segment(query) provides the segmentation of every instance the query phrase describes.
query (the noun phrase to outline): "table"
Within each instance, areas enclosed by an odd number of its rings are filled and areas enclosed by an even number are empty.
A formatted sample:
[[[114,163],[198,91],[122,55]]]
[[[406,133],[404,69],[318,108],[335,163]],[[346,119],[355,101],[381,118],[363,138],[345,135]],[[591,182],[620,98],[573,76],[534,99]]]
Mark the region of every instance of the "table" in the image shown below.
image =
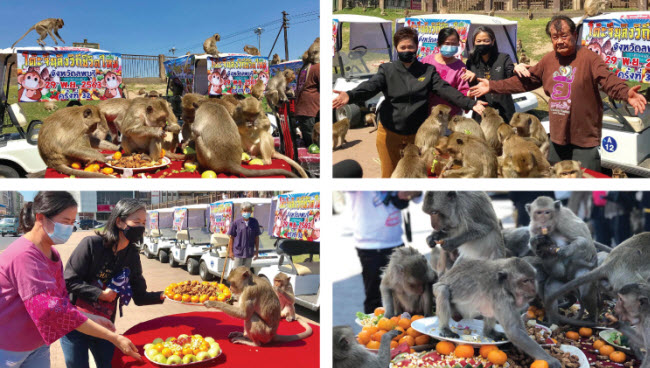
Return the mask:
[[[195,365],[191,367],[263,367],[267,368],[312,367],[320,367],[320,327],[310,324],[314,333],[306,339],[287,343],[274,343],[261,347],[254,347],[238,344],[232,344],[228,339],[228,333],[235,331],[243,331],[243,320],[233,318],[222,312],[201,311],[167,316],[147,321],[134,326],[124,333],[137,347],[139,353],[144,356],[142,363],[122,354],[120,350],[116,349],[111,363],[112,367],[158,367],[145,359],[143,346],[159,337],[165,339],[171,336],[176,337],[181,334],[199,334],[205,337],[212,336],[219,344],[223,353],[217,360],[205,364]],[[298,322],[288,322],[282,319],[277,332],[282,335],[296,334],[305,330]]]

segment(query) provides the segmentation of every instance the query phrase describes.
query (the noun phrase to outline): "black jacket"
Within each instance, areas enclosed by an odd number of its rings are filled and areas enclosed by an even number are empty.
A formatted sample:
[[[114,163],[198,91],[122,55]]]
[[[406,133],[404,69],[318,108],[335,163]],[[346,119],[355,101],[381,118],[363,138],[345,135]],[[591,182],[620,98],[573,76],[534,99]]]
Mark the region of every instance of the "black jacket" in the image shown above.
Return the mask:
[[[96,302],[103,289],[97,287],[98,275],[107,263],[114,261],[113,276],[108,276],[109,281],[125,267],[130,269],[129,280],[133,294],[132,299],[135,304],[139,306],[143,305],[160,304],[164,301],[160,299],[161,292],[147,292],[147,285],[142,273],[142,267],[139,253],[136,247],[131,244],[114,255],[112,249],[105,247],[101,236],[89,236],[82,240],[70,256],[65,267],[64,276],[66,284],[72,303],[76,304],[77,298],[82,298],[90,302]],[[117,297],[113,303],[117,303]]]
[[[486,64],[481,58],[477,63],[470,57],[467,61],[466,66],[468,70],[476,74],[477,78],[483,78],[491,80],[501,80],[509,78],[514,75],[514,65],[509,55],[504,53],[499,53],[491,56]],[[489,93],[479,99],[488,102],[489,106],[498,110],[500,116],[504,118],[505,122],[509,123],[515,112],[515,107],[511,94],[499,94]],[[474,113],[474,118],[480,121],[480,116]],[[474,81],[471,85],[476,85],[478,81]]]
[[[378,113],[381,124],[388,130],[403,135],[410,135],[415,134],[420,126],[429,115],[428,102],[428,95],[432,92],[453,104],[467,110],[471,110],[476,103],[474,100],[465,96],[455,88],[451,86],[440,77],[434,66],[415,61],[407,70],[402,61],[382,64],[375,75],[352,90],[347,92],[350,98],[350,103],[358,103],[368,100],[380,92],[384,94],[385,100],[381,105]]]

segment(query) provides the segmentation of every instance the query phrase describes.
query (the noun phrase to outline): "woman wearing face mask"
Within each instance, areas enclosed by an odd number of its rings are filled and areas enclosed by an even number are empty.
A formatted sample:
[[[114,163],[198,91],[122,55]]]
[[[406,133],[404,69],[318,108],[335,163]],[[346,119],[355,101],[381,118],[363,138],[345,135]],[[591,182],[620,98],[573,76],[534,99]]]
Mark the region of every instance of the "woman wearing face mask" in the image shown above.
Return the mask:
[[[252,260],[257,258],[259,251],[259,236],[262,232],[258,221],[252,217],[253,207],[250,202],[244,202],[241,207],[242,218],[235,220],[230,227],[228,234],[230,237],[228,247],[229,257],[235,260],[233,269],[241,266],[245,266],[250,268],[252,264]]]
[[[141,359],[134,344],[127,338],[116,334],[113,324],[105,318],[80,311],[70,303],[63,276],[63,266],[59,253],[52,245],[65,243],[72,233],[77,212],[77,203],[69,192],[38,192],[33,201],[25,204],[20,215],[20,230],[26,234],[12,243],[0,256],[0,327],[5,333],[0,342],[0,367],[50,367],[49,345],[72,331],[85,335],[111,346],[115,345],[125,353],[137,359]]]
[[[396,32],[393,38],[399,61],[381,64],[377,73],[354,89],[346,92],[333,90],[338,95],[333,101],[333,108],[338,108],[350,103],[360,103],[373,97],[381,91],[385,97],[385,101],[380,105],[376,143],[381,165],[381,177],[386,178],[390,177],[400,158],[400,151],[404,143],[413,143],[418,129],[431,112],[428,106],[429,95],[434,94],[463,109],[473,110],[479,114],[483,112],[485,102],[477,102],[467,97],[443,80],[432,65],[422,64],[416,57],[418,34],[416,30],[406,27]]]
[[[139,252],[134,243],[142,241],[146,219],[146,211],[144,205],[135,199],[122,199],[115,206],[109,217],[104,230],[96,235],[84,238],[70,256],[65,269],[65,281],[71,300],[80,310],[115,321],[118,302],[121,316],[122,306],[128,304],[131,298],[137,306],[164,303],[164,292],[147,292],[147,285],[142,273]],[[73,331],[60,340],[65,359],[68,368],[88,367],[88,349],[92,352],[97,368],[110,367],[114,349],[111,345],[84,333]]]
[[[530,75],[525,65],[523,64],[514,65],[509,55],[505,53],[499,53],[495,34],[491,28],[483,26],[479,26],[475,31],[473,35],[473,43],[474,47],[467,61],[467,70],[462,80],[468,81],[470,85],[476,84],[478,78],[484,78],[490,80],[500,80],[512,77],[515,73],[521,76]],[[490,93],[480,98],[489,104],[489,106],[498,110],[500,115],[504,119],[506,123],[509,123],[515,111],[515,107],[511,94],[498,94]],[[474,114],[474,119],[480,122],[480,116]]]

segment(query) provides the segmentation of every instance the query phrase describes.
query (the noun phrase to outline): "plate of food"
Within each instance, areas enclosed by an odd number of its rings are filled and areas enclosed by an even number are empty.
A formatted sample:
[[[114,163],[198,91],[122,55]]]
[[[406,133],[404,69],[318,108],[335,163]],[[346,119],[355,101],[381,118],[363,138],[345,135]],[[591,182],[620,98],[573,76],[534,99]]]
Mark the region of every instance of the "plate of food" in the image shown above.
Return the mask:
[[[372,326],[376,325],[379,320],[379,319],[383,317],[383,314],[378,315],[370,314],[366,314],[361,312],[357,312],[356,314],[355,323],[361,327]]]
[[[450,341],[459,344],[464,344],[473,346],[492,345],[502,345],[508,343],[509,340],[496,341],[488,337],[482,335],[483,327],[483,321],[474,319],[472,320],[466,320],[456,321],[450,320],[449,326],[451,330],[459,335],[459,338],[450,338],[441,336],[438,327],[438,317],[429,317],[417,320],[412,323],[411,327],[420,333],[428,335],[436,339]],[[504,333],[503,328],[498,323],[495,327],[496,332]]]
[[[165,297],[172,302],[181,303],[187,305],[204,306],[204,302],[208,300],[228,302],[232,300],[232,295],[230,290],[226,285],[215,282],[209,282],[205,281],[201,282],[195,280],[193,281],[183,281],[170,284],[165,290]]]
[[[206,337],[204,338],[200,335],[189,335],[183,334],[176,337],[170,337],[165,340],[158,338],[144,346],[145,356],[152,363],[159,366],[176,366],[181,367],[215,361],[222,353],[220,346],[212,337]]]
[[[119,158],[115,156],[107,156],[106,166],[110,167],[116,170],[124,171],[126,169],[131,169],[135,173],[155,170],[167,167],[172,161],[167,157],[163,157],[156,161],[152,160],[147,156],[143,154],[134,154],[127,156],[118,156]]]
[[[550,346],[555,344],[555,341],[551,337],[552,332],[550,328],[535,322],[534,320],[529,320],[526,324],[526,330],[529,336],[536,342],[542,346]]]
[[[599,332],[599,336],[606,342],[622,351],[627,353],[631,353],[631,347],[630,349],[628,338],[620,332],[614,329],[607,329]]]
[[[510,366],[507,353],[501,351],[493,345],[484,347],[489,349],[485,351],[481,350],[477,351],[472,347],[466,344],[462,344],[457,347],[449,342],[445,341],[438,344],[435,350],[411,353],[407,352],[398,355],[392,358],[390,368],[451,368],[487,368],[494,367],[507,368]]]
[[[551,347],[551,355],[561,361],[563,367],[570,368],[589,368],[590,366],[589,362],[586,356],[579,348],[570,345],[566,345],[562,344],[559,348],[564,354],[560,354],[556,352],[554,347]],[[576,367],[574,366],[579,365]]]

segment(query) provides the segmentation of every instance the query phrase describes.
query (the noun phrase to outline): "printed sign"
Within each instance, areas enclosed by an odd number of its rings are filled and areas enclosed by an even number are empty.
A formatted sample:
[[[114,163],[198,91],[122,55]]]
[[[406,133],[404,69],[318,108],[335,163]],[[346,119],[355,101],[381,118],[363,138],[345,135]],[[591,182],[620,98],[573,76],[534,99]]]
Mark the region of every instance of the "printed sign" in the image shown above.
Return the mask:
[[[149,229],[159,229],[158,214],[158,212],[156,211],[150,211],[148,212],[149,222]]]
[[[237,94],[250,95],[252,87],[257,83],[258,79],[262,80],[265,86],[269,80],[269,73],[268,58],[259,56],[244,55],[240,56],[228,56],[216,58],[209,56],[207,60],[209,89],[209,95],[214,96],[219,96],[225,94]]]
[[[181,231],[183,228],[187,214],[187,209],[175,209],[174,211],[173,228],[176,231]]]
[[[166,75],[168,79],[172,80],[172,82],[181,84],[183,87],[183,94],[190,93],[193,91],[193,86],[195,67],[195,59],[194,55],[187,55],[185,56],[168,60],[163,63],[166,71]]]
[[[290,61],[278,64],[272,65],[269,67],[270,73],[270,77],[273,78],[277,74],[287,69],[293,70],[296,77],[291,83],[287,85],[288,89],[292,90],[295,94],[297,91],[297,81],[299,74],[300,70],[303,65],[302,61],[298,60],[299,61]]]
[[[608,152],[612,152],[616,151],[617,147],[617,143],[615,139],[613,137],[609,136],[605,136],[602,140],[602,146],[604,150]]]
[[[112,98],[120,98],[124,96],[122,77],[122,71],[121,54],[81,50],[68,50],[38,51],[18,51],[17,59],[18,102],[25,102],[83,100],[104,100]]]
[[[210,232],[218,234],[227,234],[230,228],[233,218],[233,202],[218,202],[210,204]]]
[[[610,70],[623,80],[650,83],[650,75],[647,71],[650,67],[650,24],[647,19],[603,19],[595,21],[586,20],[583,25],[582,32],[582,45],[600,55],[609,66]]]
[[[303,193],[301,194],[294,194],[278,195],[273,226],[273,236],[281,238],[318,242],[320,239],[320,193]]]
[[[404,26],[412,28],[418,31],[418,49],[417,58],[419,60],[431,54],[439,53],[439,49],[437,45],[438,39],[438,34],[441,29],[450,27],[456,29],[460,37],[460,45],[458,53],[454,56],[461,59],[465,49],[471,21],[467,20],[428,19],[412,18],[406,18]]]
[[[339,26],[339,22],[337,19],[333,19],[333,23],[332,27],[333,29],[332,33],[333,39],[333,53],[335,54],[336,52],[337,38]]]

